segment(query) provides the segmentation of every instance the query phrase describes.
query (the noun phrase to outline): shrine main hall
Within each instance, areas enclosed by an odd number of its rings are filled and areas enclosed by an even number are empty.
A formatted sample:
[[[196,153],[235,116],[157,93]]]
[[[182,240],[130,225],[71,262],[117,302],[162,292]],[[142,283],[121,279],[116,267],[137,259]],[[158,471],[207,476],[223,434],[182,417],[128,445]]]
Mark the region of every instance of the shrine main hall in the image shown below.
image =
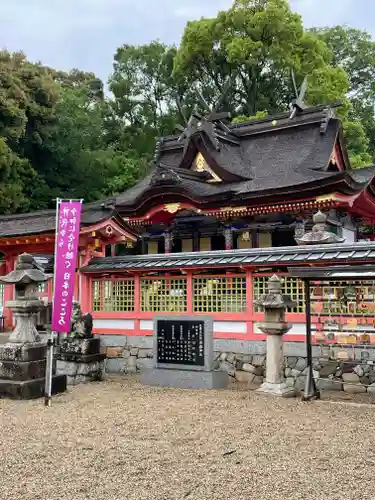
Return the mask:
[[[337,104],[294,109],[286,113],[236,124],[231,122],[229,113],[212,110],[203,115],[193,114],[179,135],[157,139],[154,159],[149,172],[138,184],[115,197],[84,205],[80,231],[75,296],[83,311],[92,313],[95,333],[101,336],[105,345],[115,349],[130,345],[142,350],[152,347],[154,314],[205,314],[213,317],[216,351],[251,350],[266,338],[257,326],[264,316],[255,302],[266,290],[267,281],[274,272],[283,278],[283,291],[293,299],[295,305],[287,310],[287,320],[292,326],[285,339],[290,342],[304,342],[306,333],[304,289],[299,279],[289,275],[288,270],[295,266],[332,266],[338,264],[365,264],[374,262],[373,226],[375,217],[375,168],[371,167],[354,169],[350,164],[341,122],[335,113]],[[13,270],[18,256],[24,252],[33,253],[43,268],[52,273],[55,238],[55,210],[0,217],[0,251],[2,255],[1,274],[6,274]],[[2,287],[1,299],[6,328],[10,329],[13,321],[5,302],[13,297],[13,286]],[[41,294],[47,304],[52,301],[53,282],[41,287]],[[334,282],[327,282],[322,293],[334,298],[340,287]],[[120,354],[112,364],[114,369],[127,361]],[[43,329],[49,321],[48,315],[39,320]]]

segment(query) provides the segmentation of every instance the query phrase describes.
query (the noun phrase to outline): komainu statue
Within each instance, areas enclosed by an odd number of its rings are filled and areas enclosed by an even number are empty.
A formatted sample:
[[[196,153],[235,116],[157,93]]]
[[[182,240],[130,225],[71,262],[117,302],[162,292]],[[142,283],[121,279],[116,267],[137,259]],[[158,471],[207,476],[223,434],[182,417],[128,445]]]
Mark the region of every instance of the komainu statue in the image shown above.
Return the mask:
[[[73,308],[71,324],[71,330],[68,337],[75,338],[80,338],[84,339],[93,338],[93,319],[91,314],[89,313],[83,315],[80,305],[77,301],[73,303]]]

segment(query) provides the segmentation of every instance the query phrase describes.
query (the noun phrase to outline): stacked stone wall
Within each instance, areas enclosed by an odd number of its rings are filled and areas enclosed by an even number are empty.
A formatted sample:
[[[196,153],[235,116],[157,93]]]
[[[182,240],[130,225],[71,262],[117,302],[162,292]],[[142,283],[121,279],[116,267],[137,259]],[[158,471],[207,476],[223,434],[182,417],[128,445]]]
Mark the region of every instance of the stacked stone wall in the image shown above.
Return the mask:
[[[322,390],[343,390],[349,393],[375,392],[375,347],[354,347],[356,360],[351,362],[329,361],[322,356],[322,349],[318,346],[313,346],[313,361],[314,376],[317,380],[317,387]],[[266,343],[262,341],[243,341],[216,339],[214,369],[227,372],[232,381],[241,385],[259,385],[264,381],[266,362]],[[150,368],[154,366],[153,353],[153,337],[130,337],[115,335],[102,335],[102,341],[103,351],[106,355],[105,368],[106,373],[115,373],[136,374],[144,367]],[[285,342],[284,373],[287,385],[303,391],[307,374],[306,345],[300,342]],[[362,360],[364,351],[370,364]],[[347,347],[348,352],[352,355],[353,347]],[[374,366],[370,359],[374,358]]]

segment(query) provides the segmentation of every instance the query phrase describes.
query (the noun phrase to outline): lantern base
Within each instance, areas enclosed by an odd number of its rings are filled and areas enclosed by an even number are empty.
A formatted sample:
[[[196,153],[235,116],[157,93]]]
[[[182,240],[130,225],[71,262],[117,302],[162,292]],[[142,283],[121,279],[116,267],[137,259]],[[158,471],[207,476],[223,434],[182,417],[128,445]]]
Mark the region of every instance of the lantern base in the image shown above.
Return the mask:
[[[21,399],[34,399],[43,397],[45,389],[46,355],[46,345],[39,343],[15,343],[9,342],[0,346],[0,398]],[[56,375],[56,362],[54,359],[52,368],[53,372],[52,394],[63,392],[66,390],[66,376]]]
[[[0,398],[4,398],[20,400],[38,399],[44,397],[45,387],[45,378],[40,378],[38,379],[28,380],[24,381],[0,379]],[[64,392],[66,391],[67,383],[67,379],[65,375],[54,375],[52,378],[52,395]]]
[[[256,392],[261,393],[268,394],[281,397],[295,397],[296,393],[295,389],[293,387],[287,386],[285,382],[280,383],[276,383],[264,382],[261,386]]]

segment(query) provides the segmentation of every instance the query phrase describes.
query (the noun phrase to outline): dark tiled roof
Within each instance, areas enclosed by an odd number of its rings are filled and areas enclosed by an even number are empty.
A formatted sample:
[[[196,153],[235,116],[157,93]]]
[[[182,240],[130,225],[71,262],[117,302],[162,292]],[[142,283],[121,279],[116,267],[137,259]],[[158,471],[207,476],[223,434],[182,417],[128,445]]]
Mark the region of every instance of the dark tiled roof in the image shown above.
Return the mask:
[[[271,267],[276,267],[306,263],[337,263],[375,261],[375,243],[360,243],[319,246],[304,246],[222,251],[217,251],[154,255],[98,258],[91,260],[88,265],[81,269],[82,272],[95,273],[109,271],[132,270],[173,270],[195,268],[226,268],[242,266]]]
[[[368,264],[366,265],[356,266],[350,265],[342,266],[333,266],[320,268],[312,267],[301,267],[288,269],[291,276],[295,277],[304,278],[308,280],[330,279],[339,280],[375,280],[375,265]]]
[[[326,193],[317,191],[325,185],[330,192],[337,186],[337,191],[347,194],[354,194],[364,189],[372,180],[375,172],[373,167],[343,172],[334,172],[328,169],[331,156],[337,140],[341,141],[341,121],[331,117],[322,134],[321,123],[326,114],[323,107],[317,107],[305,111],[291,120],[287,114],[230,126],[232,132],[236,134],[240,140],[240,145],[221,141],[219,150],[207,146],[208,142],[201,138],[205,145],[201,152],[208,152],[211,159],[210,166],[217,164],[231,176],[231,182],[211,183],[201,180],[184,177],[181,171],[190,167],[183,157],[184,145],[174,137],[164,137],[160,151],[160,164],[172,170],[178,168],[179,181],[170,186],[166,185],[155,187],[151,182],[155,169],[136,186],[117,197],[116,206],[121,213],[139,208],[144,202],[152,197],[170,195],[180,202],[182,194],[202,204],[210,203],[214,200],[238,201],[265,196],[285,199],[295,186],[307,195]],[[345,163],[347,161],[345,145],[341,144]],[[194,142],[192,149],[199,148],[199,137]],[[189,158],[193,158],[194,150]],[[351,185],[348,192],[347,184]]]
[[[18,214],[6,216],[0,216],[0,237],[33,235],[46,233],[55,231],[55,210],[47,210],[45,211],[40,211],[24,214]],[[98,203],[90,205],[84,205],[82,214],[81,223],[82,226],[88,226],[110,218],[114,214],[112,210],[105,208],[101,208]]]
[[[352,178],[354,182],[358,183],[362,183],[366,184],[370,182],[374,176],[375,172],[375,166],[371,166],[373,167],[368,167],[355,169],[347,171],[348,175]]]

